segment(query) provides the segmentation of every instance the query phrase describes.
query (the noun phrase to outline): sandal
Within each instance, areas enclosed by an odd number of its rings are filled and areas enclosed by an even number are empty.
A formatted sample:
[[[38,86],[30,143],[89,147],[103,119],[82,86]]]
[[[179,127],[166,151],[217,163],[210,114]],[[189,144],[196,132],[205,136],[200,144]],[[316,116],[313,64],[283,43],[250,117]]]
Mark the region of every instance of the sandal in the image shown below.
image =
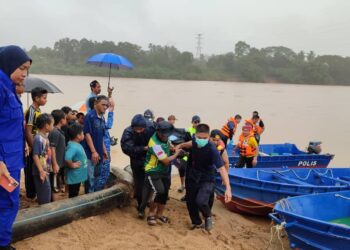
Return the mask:
[[[191,228],[189,229],[192,230],[199,229],[203,229],[204,228],[204,224],[198,224],[200,225],[196,224],[192,224]]]
[[[157,224],[156,217],[154,216],[149,216],[148,215],[147,220],[148,225],[153,226],[155,226]]]
[[[170,222],[170,219],[168,217],[164,216],[160,216],[156,218],[158,219],[162,222],[165,223],[165,224]]]

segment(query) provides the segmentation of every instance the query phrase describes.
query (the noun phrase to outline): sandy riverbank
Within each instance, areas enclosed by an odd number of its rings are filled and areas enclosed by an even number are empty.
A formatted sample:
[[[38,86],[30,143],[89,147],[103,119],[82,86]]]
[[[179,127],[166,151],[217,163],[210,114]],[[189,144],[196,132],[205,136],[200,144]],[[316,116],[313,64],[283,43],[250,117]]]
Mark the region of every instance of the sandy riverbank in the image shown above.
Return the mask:
[[[16,243],[15,247],[20,250],[25,249],[41,250],[48,249],[56,250],[72,249],[76,250],[101,249],[191,249],[266,249],[270,240],[270,220],[265,218],[245,216],[240,215],[227,211],[219,201],[216,201],[213,209],[215,221],[214,229],[210,234],[203,230],[197,230],[193,231],[189,230],[190,222],[185,204],[179,201],[182,194],[175,192],[178,185],[178,177],[174,175],[173,184],[166,214],[171,220],[170,224],[160,224],[154,227],[147,226],[146,222],[136,218],[136,211],[134,202],[131,206],[120,209],[114,209],[104,214],[76,221],[72,223],[25,240]],[[275,239],[270,249],[281,249],[280,243]],[[287,240],[284,245],[287,249]]]

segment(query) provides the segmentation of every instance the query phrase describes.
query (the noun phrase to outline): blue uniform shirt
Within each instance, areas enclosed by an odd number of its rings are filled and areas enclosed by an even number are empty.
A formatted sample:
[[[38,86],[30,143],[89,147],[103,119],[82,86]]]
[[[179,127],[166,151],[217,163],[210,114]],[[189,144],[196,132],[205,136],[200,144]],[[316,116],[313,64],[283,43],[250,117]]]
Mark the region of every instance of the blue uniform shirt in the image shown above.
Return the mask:
[[[17,171],[24,167],[24,150],[25,146],[24,127],[24,117],[23,113],[22,104],[15,92],[15,87],[10,78],[0,70],[0,161],[2,161],[6,164],[9,171]]]
[[[84,125],[83,129],[85,136],[88,132],[89,133],[91,137],[96,151],[99,155],[101,159],[100,159],[102,162],[103,154],[103,140],[105,133],[105,121],[103,116],[99,117],[98,116],[96,110],[92,110],[85,116],[84,121]],[[88,159],[91,160],[91,151],[86,141],[86,139],[82,142],[82,144],[84,148]]]

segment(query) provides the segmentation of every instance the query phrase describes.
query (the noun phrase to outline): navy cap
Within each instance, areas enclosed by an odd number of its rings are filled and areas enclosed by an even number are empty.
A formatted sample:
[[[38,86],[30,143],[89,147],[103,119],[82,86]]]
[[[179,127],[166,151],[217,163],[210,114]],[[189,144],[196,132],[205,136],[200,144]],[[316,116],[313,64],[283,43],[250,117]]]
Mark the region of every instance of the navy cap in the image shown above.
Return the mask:
[[[157,124],[157,131],[161,134],[165,136],[169,136],[173,133],[174,129],[174,126],[168,122],[166,121],[162,121]]]
[[[146,128],[147,124],[146,120],[143,115],[139,114],[138,114],[134,116],[131,122],[131,127],[139,127]]]
[[[201,120],[199,116],[198,115],[194,115],[192,118],[192,122],[199,121],[197,122],[201,122]]]

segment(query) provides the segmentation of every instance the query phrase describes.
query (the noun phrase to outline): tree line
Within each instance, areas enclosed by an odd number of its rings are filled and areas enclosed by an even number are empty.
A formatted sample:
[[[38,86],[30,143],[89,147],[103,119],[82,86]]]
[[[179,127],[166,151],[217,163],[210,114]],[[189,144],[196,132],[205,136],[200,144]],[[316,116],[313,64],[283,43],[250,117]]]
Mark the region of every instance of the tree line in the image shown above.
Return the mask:
[[[202,55],[196,59],[191,52],[182,52],[173,46],[165,46],[150,44],[146,50],[137,45],[127,42],[120,42],[116,44],[112,41],[105,41],[99,42],[86,39],[76,40],[78,39],[63,38],[56,42],[53,47],[40,48],[34,45],[28,52],[35,62],[31,69],[31,73],[42,74],[85,75],[107,76],[108,69],[85,64],[86,60],[92,54],[110,52],[119,54],[128,58],[135,66],[135,70],[112,70],[113,75],[123,77],[166,79],[203,80],[258,82],[268,82],[310,84],[345,85],[350,85],[350,58],[334,55],[317,55],[312,51],[306,53],[302,51],[297,53],[290,49],[282,46],[268,47],[260,49],[255,48],[243,41],[239,41],[233,46],[232,51],[225,54],[206,56]]]

